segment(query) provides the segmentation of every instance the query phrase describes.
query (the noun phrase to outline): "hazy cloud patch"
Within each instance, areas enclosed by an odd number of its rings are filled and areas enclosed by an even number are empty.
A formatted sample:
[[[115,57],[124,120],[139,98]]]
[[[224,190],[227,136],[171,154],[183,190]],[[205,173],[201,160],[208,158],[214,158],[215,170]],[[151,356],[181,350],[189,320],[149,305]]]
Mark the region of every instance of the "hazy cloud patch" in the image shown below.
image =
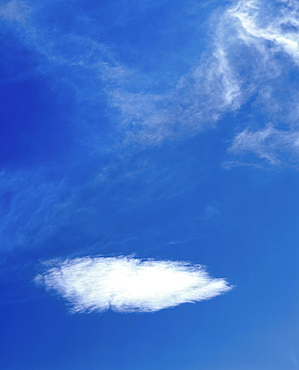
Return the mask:
[[[0,17],[2,17],[7,20],[12,21],[22,22],[27,18],[31,11],[30,7],[24,2],[22,1],[16,0],[12,0],[3,4],[0,4]]]
[[[65,183],[61,182],[50,182],[45,179],[43,170],[35,170],[28,171],[22,170],[11,172],[2,170],[0,173],[0,226],[1,252],[9,251],[20,247],[24,248],[35,247],[39,245],[56,232],[59,227],[64,223],[69,216],[68,198],[66,195]]]
[[[246,155],[247,153],[251,153],[264,160],[270,164],[275,165],[283,164],[283,157],[281,153],[287,153],[297,160],[299,156],[299,131],[285,131],[277,129],[271,125],[258,131],[251,131],[246,129],[235,136],[232,146],[229,149],[230,152],[240,155]]]
[[[294,1],[282,0],[269,3],[263,0],[242,0],[234,2],[229,6],[218,7],[206,22],[207,40],[205,47],[199,45],[197,52],[192,51],[192,57],[184,73],[169,73],[169,77],[161,85],[165,71],[159,68],[158,55],[155,62],[157,64],[154,72],[148,72],[132,62],[122,60],[116,45],[110,45],[95,36],[101,28],[94,21],[93,14],[87,12],[84,18],[74,19],[74,27],[65,30],[59,25],[54,29],[41,26],[40,16],[51,19],[57,10],[58,3],[46,2],[35,6],[29,20],[23,28],[20,37],[29,49],[33,49],[42,56],[38,69],[43,73],[55,76],[53,80],[60,80],[62,86],[72,90],[72,96],[78,107],[78,127],[84,120],[91,151],[98,152],[102,133],[98,125],[99,113],[103,114],[120,145],[126,145],[135,142],[142,145],[156,145],[168,139],[185,137],[212,127],[229,112],[237,112],[252,98],[257,95],[256,106],[251,110],[261,112],[276,126],[284,117],[285,130],[292,130],[299,118],[297,89],[295,85],[281,97],[282,91],[289,88],[291,77],[287,74],[299,65],[299,5]],[[9,19],[18,18],[26,7],[21,1],[13,0],[0,7],[0,15]],[[143,5],[132,3],[131,16],[136,15],[133,9],[143,12],[148,8],[149,2],[144,0]],[[268,135],[268,139],[262,142],[267,146],[273,135]],[[82,21],[90,32],[83,32]],[[203,20],[197,13],[199,23]],[[133,46],[131,52],[138,53]],[[264,130],[263,126],[256,131]],[[65,11],[59,7],[59,11]]]

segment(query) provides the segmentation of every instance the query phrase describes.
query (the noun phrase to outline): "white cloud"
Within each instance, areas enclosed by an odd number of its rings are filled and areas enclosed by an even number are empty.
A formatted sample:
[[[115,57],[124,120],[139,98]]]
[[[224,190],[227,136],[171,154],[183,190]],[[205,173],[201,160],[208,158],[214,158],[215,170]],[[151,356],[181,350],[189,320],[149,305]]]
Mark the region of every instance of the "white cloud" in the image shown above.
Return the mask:
[[[239,86],[239,106],[249,101],[248,120],[244,127],[244,118],[240,132],[234,138],[228,153],[242,157],[241,162],[233,160],[225,165],[234,163],[238,165],[265,163],[272,165],[293,164],[298,164],[298,122],[299,114],[298,107],[299,99],[297,86],[295,81],[298,75],[299,55],[299,5],[297,1],[287,0],[280,0],[271,2],[263,0],[240,0],[229,8],[217,19],[215,35],[217,48],[225,52],[227,64]],[[265,122],[272,122],[272,124],[265,124]]]
[[[110,309],[120,312],[152,312],[178,305],[182,303],[206,300],[226,292],[232,289],[225,280],[212,278],[204,271],[202,266],[189,264],[181,262],[148,260],[143,261],[138,258],[124,257],[110,257],[106,258],[100,257],[86,257],[56,262],[54,267],[49,267],[45,273],[37,276],[35,280],[37,284],[43,286],[48,290],[56,292],[71,303],[73,312],[100,312]]]
[[[252,0],[248,1],[240,1],[234,8],[229,11],[232,17],[238,19],[243,29],[243,39],[246,40],[246,38],[252,37],[258,40],[269,41],[279,50],[283,51],[292,57],[296,63],[299,63],[299,39],[298,35],[299,23],[298,17],[299,13],[299,6],[297,2],[285,0],[278,1],[276,5],[281,5],[278,7],[273,7],[261,0]]]
[[[221,46],[216,48],[215,52],[215,56],[219,63],[218,73],[222,76],[223,81],[224,93],[224,101],[226,105],[230,105],[234,106],[234,103],[237,99],[240,92],[240,89],[238,85],[237,79],[234,77],[232,69],[228,61],[225,51],[224,51]]]
[[[257,131],[251,131],[247,129],[237,134],[229,151],[238,154],[242,154],[251,153],[273,165],[282,164],[283,160],[281,157],[281,153],[288,153],[297,160],[299,156],[299,131],[285,131],[274,128],[271,124],[267,127]],[[292,158],[288,157],[289,163]]]

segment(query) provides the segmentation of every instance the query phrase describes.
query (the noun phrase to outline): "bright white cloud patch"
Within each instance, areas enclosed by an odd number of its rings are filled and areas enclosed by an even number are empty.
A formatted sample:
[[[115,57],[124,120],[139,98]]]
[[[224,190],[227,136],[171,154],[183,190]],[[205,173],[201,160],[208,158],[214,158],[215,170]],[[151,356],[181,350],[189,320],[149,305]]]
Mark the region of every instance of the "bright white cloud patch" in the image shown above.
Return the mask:
[[[189,264],[180,262],[148,260],[144,261],[130,257],[107,258],[99,257],[85,257],[71,260],[66,260],[55,264],[55,267],[51,267],[43,274],[37,276],[35,280],[38,285],[42,285],[48,290],[56,292],[71,303],[73,312],[100,312],[110,309],[120,312],[152,312],[178,305],[182,303],[199,301],[209,299],[232,289],[225,280],[212,278],[203,270],[202,266]]]
[[[276,2],[276,8],[269,7],[269,2],[262,0],[251,0],[249,1],[241,1],[237,3],[237,6],[230,10],[231,15],[237,19],[238,19],[243,29],[241,36],[245,42],[256,42],[260,40],[268,41],[272,43],[276,46],[276,51],[281,50],[293,57],[297,64],[299,61],[299,40],[298,36],[299,20],[298,21],[299,9],[298,2],[290,0],[281,0]]]

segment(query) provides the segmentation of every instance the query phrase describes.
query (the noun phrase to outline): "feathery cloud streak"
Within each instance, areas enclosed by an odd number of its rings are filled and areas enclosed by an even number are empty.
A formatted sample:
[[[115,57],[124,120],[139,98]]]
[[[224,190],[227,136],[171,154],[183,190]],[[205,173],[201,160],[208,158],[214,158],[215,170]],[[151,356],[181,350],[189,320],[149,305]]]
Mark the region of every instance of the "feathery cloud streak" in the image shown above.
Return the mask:
[[[298,37],[299,22],[298,18],[299,14],[299,6],[297,2],[290,0],[280,0],[271,4],[262,0],[252,0],[248,1],[240,1],[229,13],[239,21],[242,28],[242,34],[240,34],[244,41],[249,41],[249,38],[255,38],[254,42],[262,41],[268,41],[273,43],[272,48],[273,51],[283,51],[291,56],[298,65],[299,61],[299,35]]]
[[[182,303],[206,300],[226,292],[232,289],[225,280],[211,278],[200,265],[192,265],[182,262],[147,260],[143,261],[133,257],[104,257],[87,257],[61,261],[52,266],[43,274],[38,275],[35,279],[36,283],[60,295],[71,303],[73,313],[93,312],[101,312],[109,309],[119,312],[152,312],[178,305]]]
[[[270,125],[266,128],[258,131],[253,131],[245,130],[237,135],[234,140],[233,144],[229,150],[234,153],[245,154],[249,152],[255,153],[259,158],[264,159],[272,165],[278,165],[282,163],[279,157],[279,151],[289,152],[293,152],[293,157],[298,160],[299,152],[299,132],[292,132],[274,129],[276,128]]]
[[[63,182],[53,181],[46,181],[44,171],[40,170],[20,170],[12,172],[3,170],[0,173],[0,225],[1,253],[5,251],[10,251],[14,248],[23,247],[32,247],[40,244],[49,237],[54,234],[57,230],[69,217],[69,212],[66,187]]]
[[[247,127],[243,126],[241,132],[236,134],[229,152],[235,155],[242,155],[245,162],[261,160],[271,165],[278,165],[298,162],[298,121],[299,115],[298,110],[299,98],[295,81],[298,77],[299,53],[299,6],[297,2],[290,0],[282,0],[269,2],[262,0],[243,0],[238,2],[228,10],[222,17],[222,34],[227,36],[227,40],[221,37],[219,43],[225,50],[229,60],[230,67],[238,77],[241,95],[244,102],[255,95],[251,115]],[[258,124],[259,118],[255,119],[253,111],[263,116],[264,124]],[[244,157],[244,152],[255,155]],[[231,30],[230,36],[226,33]]]
[[[58,25],[55,29],[46,27],[39,22],[40,17],[51,17],[58,12],[62,11],[56,3],[46,2],[41,5],[32,5],[30,16],[24,25],[20,36],[26,45],[45,57],[43,61],[44,65],[38,68],[46,73],[55,73],[55,79],[66,81],[74,90],[78,104],[95,108],[105,96],[114,127],[125,141],[152,144],[159,143],[168,138],[175,137],[187,132],[193,133],[214,125],[225,113],[239,109],[246,100],[259,90],[259,86],[281,74],[282,66],[275,56],[280,51],[297,61],[298,47],[298,35],[296,31],[298,6],[292,1],[277,2],[269,7],[261,0],[257,1],[250,0],[237,2],[232,6],[216,12],[210,19],[209,25],[212,36],[206,50],[197,50],[198,59],[187,73],[170,79],[163,90],[156,88],[159,72],[161,79],[165,74],[162,69],[154,75],[144,73],[133,63],[124,63],[117,53],[117,44],[113,47],[91,36],[99,32],[100,26],[91,26],[94,14],[85,14],[90,33],[82,32],[82,25],[76,21],[75,27],[68,31]],[[17,2],[13,0],[3,16],[10,20],[9,10]],[[86,122],[91,122],[91,117],[85,117],[89,109],[80,109]],[[93,130],[93,137],[98,126],[88,125],[88,130]],[[278,12],[274,6],[282,4]]]
[[[142,89],[132,94],[121,82],[117,90],[107,91],[111,104],[120,110],[123,122],[129,126],[129,135],[137,141],[155,143],[184,132],[193,133],[212,126],[228,112],[237,111],[255,95],[255,110],[262,111],[275,126],[281,124],[286,125],[291,134],[296,136],[296,121],[299,117],[297,106],[299,102],[297,91],[289,82],[288,74],[299,65],[299,6],[295,1],[281,0],[269,3],[263,0],[240,0],[221,12],[217,12],[210,19],[209,26],[213,36],[208,46],[190,72],[181,77],[177,82],[175,89],[163,95],[145,94]],[[284,140],[285,132],[281,131],[281,138],[272,143],[272,135],[268,136],[269,146],[290,155],[288,148],[279,146]],[[231,152],[238,153],[236,144]],[[275,136],[279,135],[281,130],[277,128]],[[278,162],[269,157],[271,164]],[[287,94],[282,96],[284,90],[288,90]],[[268,128],[260,127],[261,131]]]

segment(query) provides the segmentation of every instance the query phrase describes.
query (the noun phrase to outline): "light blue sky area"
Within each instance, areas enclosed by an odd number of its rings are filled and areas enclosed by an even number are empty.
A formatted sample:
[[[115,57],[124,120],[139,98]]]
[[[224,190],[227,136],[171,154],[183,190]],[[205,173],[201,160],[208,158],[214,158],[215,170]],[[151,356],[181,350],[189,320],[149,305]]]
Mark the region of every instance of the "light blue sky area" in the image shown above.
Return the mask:
[[[98,2],[86,0],[58,1],[0,1],[1,82],[0,89],[0,235],[1,244],[0,367],[6,370],[100,369],[157,370],[278,370],[299,369],[298,235],[299,95],[299,5],[294,0],[188,1],[107,0]]]

